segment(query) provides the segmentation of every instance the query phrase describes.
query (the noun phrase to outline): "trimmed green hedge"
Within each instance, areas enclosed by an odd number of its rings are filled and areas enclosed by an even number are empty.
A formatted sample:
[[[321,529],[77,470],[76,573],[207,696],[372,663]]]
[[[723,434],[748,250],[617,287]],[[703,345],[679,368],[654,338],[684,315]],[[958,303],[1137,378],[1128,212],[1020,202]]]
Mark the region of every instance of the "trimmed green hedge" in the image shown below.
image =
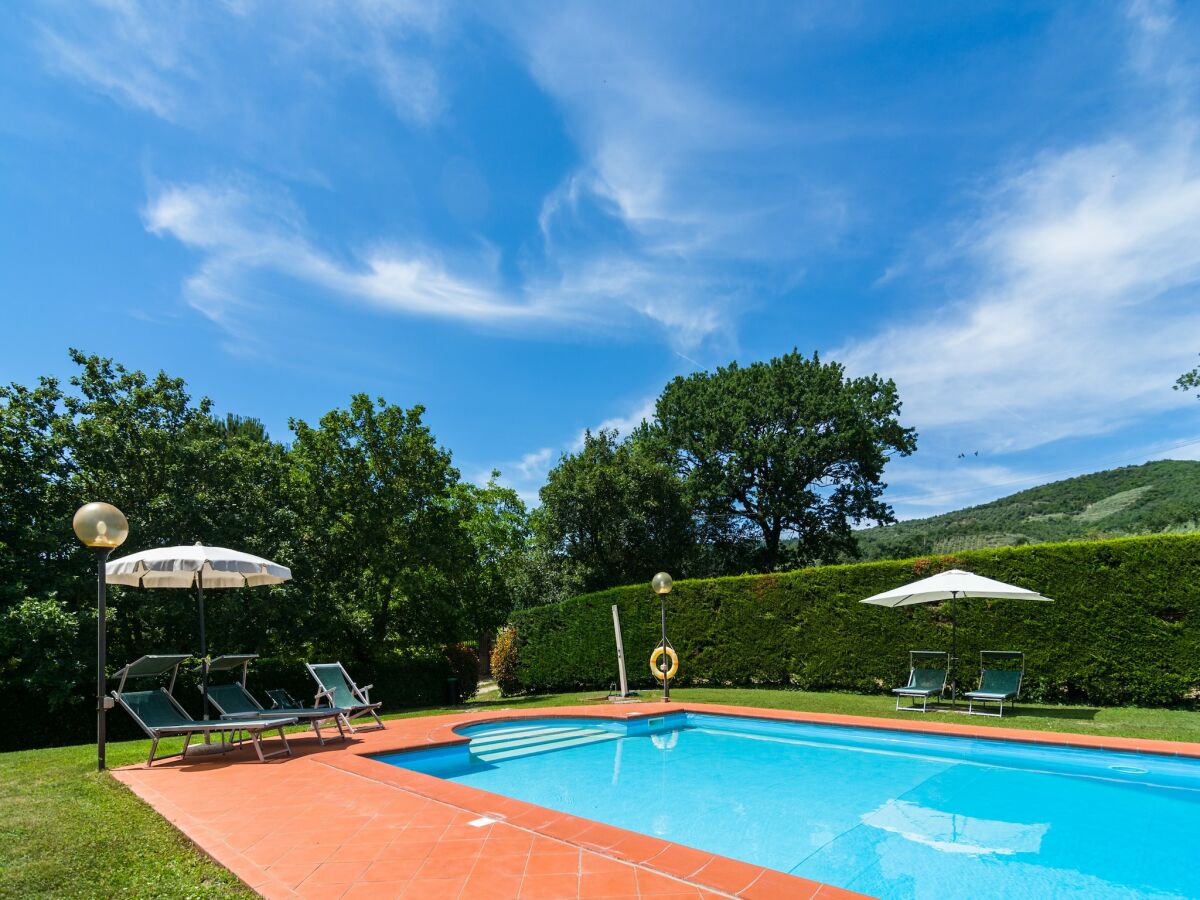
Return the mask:
[[[953,566],[1041,591],[1056,603],[968,600],[957,602],[960,684],[975,684],[980,649],[1018,649],[1027,653],[1025,699],[1157,706],[1196,702],[1200,692],[1200,534],[1030,546],[966,552],[957,556],[814,568],[774,575],[732,577],[677,582],[668,600],[668,634],[682,661],[675,684],[768,685],[877,693],[904,682],[909,649],[950,649],[951,628],[945,603],[892,609],[858,603],[860,599]],[[619,605],[631,686],[648,687],[654,683],[647,659],[659,640],[659,603],[646,584],[617,588],[515,613],[517,681],[530,692],[606,688],[618,680],[610,606]]]

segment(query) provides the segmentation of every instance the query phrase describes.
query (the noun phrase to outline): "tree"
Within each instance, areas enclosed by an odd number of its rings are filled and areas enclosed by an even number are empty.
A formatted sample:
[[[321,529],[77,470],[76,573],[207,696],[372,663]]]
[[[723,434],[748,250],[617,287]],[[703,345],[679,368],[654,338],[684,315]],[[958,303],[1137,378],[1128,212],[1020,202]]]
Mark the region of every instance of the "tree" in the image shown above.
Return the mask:
[[[1200,398],[1200,365],[1179,377],[1174,387],[1175,390],[1196,390],[1198,398]]]
[[[691,515],[684,498],[683,486],[667,461],[657,454],[644,429],[622,442],[615,431],[587,432],[579,452],[562,456],[539,493],[543,506],[535,521],[542,544],[561,565],[578,568],[583,589],[591,590],[648,579],[664,567],[680,573],[694,543]]]
[[[516,491],[498,484],[500,473],[494,469],[487,484],[480,486],[467,482],[459,482],[453,489],[453,496],[460,509],[461,519],[475,556],[471,574],[475,577],[473,589],[463,600],[465,607],[464,615],[472,634],[488,637],[507,620],[523,589],[529,557],[530,524],[525,505]]]
[[[477,586],[477,557],[466,525],[470,506],[455,501],[454,488],[460,478],[447,451],[439,447],[422,420],[423,406],[406,409],[361,394],[353,396],[349,408],[329,411],[315,428],[295,419],[290,423],[296,437],[291,449],[291,493],[296,513],[294,569],[323,608],[327,626],[326,638],[364,662],[399,652],[457,641],[469,627],[460,597]]]
[[[895,383],[875,376],[848,379],[838,363],[822,363],[816,354],[810,359],[796,352],[742,368],[735,363],[714,372],[678,377],[668,384],[656,404],[657,432],[670,450],[700,519],[708,531],[743,539],[749,531],[761,541],[761,570],[829,559],[855,552],[851,526],[863,522],[886,523],[894,520],[889,506],[881,500],[883,467],[892,455],[908,455],[916,448],[916,433],[899,422],[900,403]],[[795,537],[794,549],[785,553],[784,537]]]

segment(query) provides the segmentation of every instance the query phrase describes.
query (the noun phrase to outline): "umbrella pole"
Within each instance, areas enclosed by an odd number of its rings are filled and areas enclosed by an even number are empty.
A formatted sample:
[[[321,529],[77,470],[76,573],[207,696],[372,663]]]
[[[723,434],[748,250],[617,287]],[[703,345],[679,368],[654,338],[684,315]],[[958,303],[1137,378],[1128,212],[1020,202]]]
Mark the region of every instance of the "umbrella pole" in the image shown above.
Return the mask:
[[[209,703],[207,687],[208,666],[203,587],[203,569],[197,572],[197,589],[199,610],[200,632],[201,666],[202,693],[203,699],[203,717],[206,721],[210,719]],[[210,737],[206,732],[204,740],[209,741]]]
[[[950,710],[958,706],[959,694],[959,620],[954,617],[954,598],[960,593],[953,589],[950,593]]]

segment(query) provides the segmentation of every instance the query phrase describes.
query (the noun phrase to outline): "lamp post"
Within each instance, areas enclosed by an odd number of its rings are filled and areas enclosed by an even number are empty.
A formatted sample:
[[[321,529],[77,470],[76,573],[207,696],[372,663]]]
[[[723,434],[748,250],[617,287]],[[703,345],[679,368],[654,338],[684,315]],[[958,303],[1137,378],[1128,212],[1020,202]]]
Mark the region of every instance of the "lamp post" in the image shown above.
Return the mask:
[[[659,572],[652,579],[651,586],[655,593],[659,596],[661,609],[662,656],[659,663],[662,668],[663,696],[663,702],[669,702],[669,679],[666,674],[669,661],[667,654],[668,645],[666,626],[666,599],[672,588],[673,583],[670,575],[665,572]]]
[[[94,502],[80,507],[75,514],[72,527],[83,544],[95,551],[97,569],[97,772],[105,770],[106,712],[114,703],[106,695],[106,585],[105,564],[111,552],[127,539],[129,528],[126,518],[116,507],[106,503]]]

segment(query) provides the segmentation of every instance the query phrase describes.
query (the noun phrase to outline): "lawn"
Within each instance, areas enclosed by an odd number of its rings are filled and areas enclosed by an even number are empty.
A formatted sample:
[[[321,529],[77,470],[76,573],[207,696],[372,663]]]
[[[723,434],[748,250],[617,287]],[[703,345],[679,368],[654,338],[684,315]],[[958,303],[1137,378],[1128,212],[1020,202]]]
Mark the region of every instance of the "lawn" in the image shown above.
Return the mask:
[[[115,897],[162,898],[253,897],[231,874],[209,860],[161,818],[115,780],[95,773],[95,746],[80,746],[0,754],[0,808],[5,812],[0,827],[0,897]],[[1015,715],[1000,720],[945,713],[929,713],[928,721],[967,721],[977,725],[1200,742],[1200,713],[1173,710],[1019,705]],[[675,699],[756,707],[912,719],[920,716],[896,712],[889,697],[773,690],[688,688],[672,691]],[[598,695],[590,692],[504,699],[492,695],[468,705],[474,709],[531,708],[575,704]],[[148,741],[109,744],[108,759],[111,767],[141,762],[148,752]],[[435,714],[449,710],[432,709],[403,713],[391,718]]]

